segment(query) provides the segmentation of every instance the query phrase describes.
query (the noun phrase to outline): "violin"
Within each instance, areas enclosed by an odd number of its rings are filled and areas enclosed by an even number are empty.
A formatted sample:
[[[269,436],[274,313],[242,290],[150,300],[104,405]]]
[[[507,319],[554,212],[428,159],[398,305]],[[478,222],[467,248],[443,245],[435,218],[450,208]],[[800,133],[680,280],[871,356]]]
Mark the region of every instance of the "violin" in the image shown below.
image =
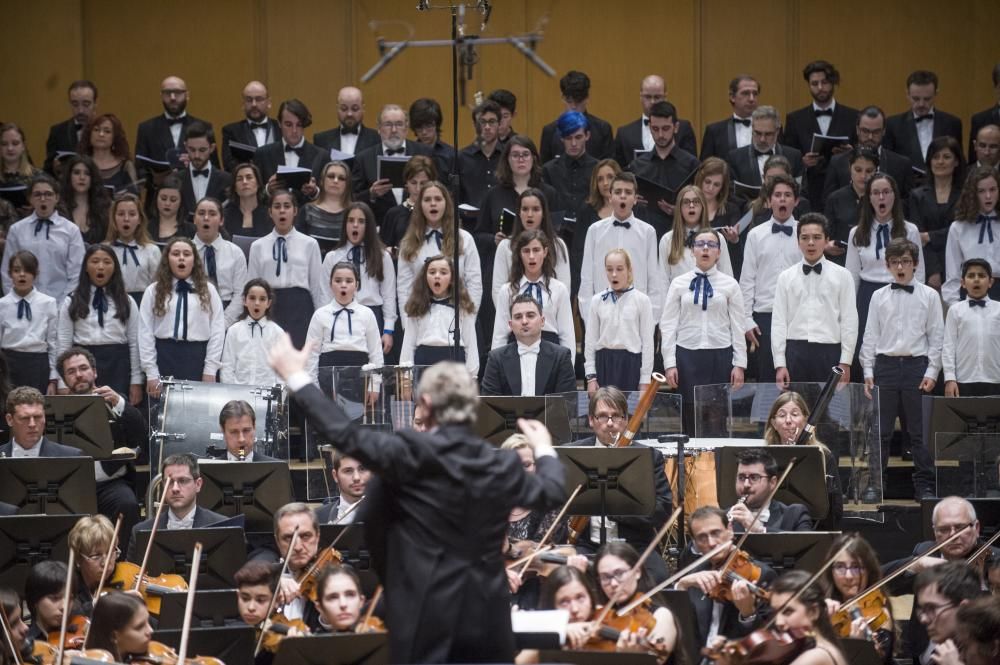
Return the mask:
[[[830,619],[837,634],[841,637],[850,637],[852,623],[858,619],[863,619],[865,623],[864,635],[867,640],[874,641],[874,632],[887,625],[890,620],[888,608],[888,599],[881,590],[876,590],[863,596],[855,603],[849,607],[839,610],[831,615]]]
[[[811,633],[796,631],[780,631],[773,629],[764,629],[755,631],[740,639],[726,641],[716,646],[703,649],[702,653],[707,659],[723,665],[787,665],[805,651],[815,647],[815,639]]]
[[[263,634],[261,644],[262,649],[271,653],[276,653],[282,639],[290,634],[293,629],[298,631],[303,635],[307,635],[311,632],[308,627],[302,620],[298,619],[293,620],[289,619],[283,614],[277,613],[271,617],[268,621],[263,622]]]
[[[317,600],[317,583],[320,576],[325,568],[330,565],[341,564],[343,560],[342,554],[331,546],[323,550],[316,558],[314,562],[296,581],[299,585],[301,595],[314,602]]]
[[[82,649],[85,642],[86,635],[91,621],[86,617],[81,615],[73,615],[69,617],[65,634],[62,640],[65,649]],[[56,631],[48,632],[47,639],[47,643],[57,648],[60,641],[60,633]]]
[[[150,641],[148,649],[146,654],[132,656],[130,662],[148,663],[152,665],[177,665],[179,661],[178,653],[172,648],[159,642],[154,641]],[[184,658],[185,665],[189,664],[206,665],[226,665],[220,659],[208,656],[196,656]]]
[[[358,634],[364,633],[381,632],[386,632],[385,626],[380,618],[372,616],[383,591],[383,587],[379,585],[368,604],[368,608],[363,616],[355,626],[354,632]]]
[[[614,652],[617,648],[617,643],[622,632],[626,631],[635,632],[641,629],[646,629],[647,634],[655,628],[656,622],[652,609],[652,602],[647,599],[626,614],[620,616],[613,612],[608,612],[584,648],[588,650]],[[663,648],[643,638],[639,644],[653,652],[662,653]],[[598,608],[598,613],[602,610],[603,606]],[[641,594],[636,593],[633,598]]]
[[[141,584],[138,579],[140,567],[130,562],[123,561],[116,564],[112,575],[102,592],[111,589],[123,591],[138,590],[145,600],[150,614],[159,615],[161,606],[161,595],[176,592],[184,592],[188,590],[188,585],[182,576],[174,574],[155,576],[145,575]]]
[[[533,554],[527,568],[522,571],[522,578],[533,575],[541,577],[547,577],[559,566],[566,565],[569,557],[577,554],[577,550],[572,546],[562,546],[549,549],[542,549],[537,542],[524,540],[511,543],[510,558],[517,560],[529,554]]]
[[[755,598],[765,601],[769,600],[770,593],[758,585],[762,572],[760,567],[753,563],[748,553],[742,550],[737,550],[731,559],[728,566],[723,566],[722,575],[723,579],[708,596],[714,600],[729,602],[733,602],[732,587],[734,583],[739,581],[746,582],[750,591]]]

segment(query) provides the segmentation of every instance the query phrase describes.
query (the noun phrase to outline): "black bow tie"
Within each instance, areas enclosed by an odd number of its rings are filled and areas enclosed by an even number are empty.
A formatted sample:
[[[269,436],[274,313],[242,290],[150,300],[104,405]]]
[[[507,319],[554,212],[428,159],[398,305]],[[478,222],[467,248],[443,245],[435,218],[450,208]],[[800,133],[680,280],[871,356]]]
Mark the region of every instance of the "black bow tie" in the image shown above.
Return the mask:
[[[968,301],[970,307],[976,307],[976,306],[986,308],[986,299],[969,299]]]
[[[771,230],[772,234],[777,233],[783,233],[790,237],[792,236],[792,229],[791,225],[787,225],[775,223],[772,223],[772,227]]]
[[[210,169],[205,168],[200,170],[196,169],[192,169],[192,177],[209,177],[210,173]]]
[[[822,273],[822,263],[818,263],[814,265],[803,264],[803,274],[808,275],[814,271],[818,275]]]
[[[643,118],[643,125],[645,126],[649,126],[650,122],[650,119],[648,118]]]
[[[916,116],[914,119],[915,123],[918,123],[929,120],[933,121],[934,116],[933,112],[925,115],[920,116]]]
[[[613,220],[613,226],[618,227],[623,227],[626,229],[630,229],[631,225],[631,223],[626,221],[627,222],[622,222],[617,220]]]
[[[387,156],[400,155],[404,155],[404,148],[399,148],[395,149],[389,149],[385,150],[385,155]]]
[[[906,285],[898,283],[893,283],[889,286],[891,286],[891,290],[903,290],[909,293],[913,293],[915,288],[913,285]]]
[[[267,130],[269,124],[267,121],[259,122],[248,121],[249,125],[252,130],[257,129],[262,129]]]
[[[774,150],[770,149],[766,151],[760,151],[755,148],[753,148],[756,157],[767,156],[774,156]]]
[[[742,125],[746,127],[751,127],[751,118],[743,118],[733,117],[733,122]]]
[[[832,107],[827,109],[814,109],[814,113],[815,117],[827,116],[832,118],[833,112]]]
[[[180,117],[176,117],[172,118],[170,117],[166,117],[167,124],[171,126],[177,124],[183,124],[186,117],[182,116]]]
[[[300,157],[302,157],[304,152],[304,145],[299,147],[294,147],[290,145],[286,144],[284,150],[286,153],[290,152],[294,152]]]
[[[348,128],[341,126],[340,131],[341,136],[351,134],[355,135],[359,135],[359,126],[357,125],[352,128]]]

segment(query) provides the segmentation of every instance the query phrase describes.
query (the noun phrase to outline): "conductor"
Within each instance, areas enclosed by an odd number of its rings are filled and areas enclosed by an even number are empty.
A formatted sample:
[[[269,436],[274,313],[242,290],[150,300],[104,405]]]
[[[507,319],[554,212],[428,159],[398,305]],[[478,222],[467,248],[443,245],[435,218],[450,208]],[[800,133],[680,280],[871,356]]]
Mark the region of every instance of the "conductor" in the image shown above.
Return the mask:
[[[512,662],[514,654],[507,583],[501,551],[511,508],[519,506],[545,510],[559,506],[564,499],[564,473],[545,428],[539,421],[518,421],[535,452],[536,474],[525,473],[517,453],[499,450],[470,432],[477,413],[478,389],[462,365],[445,361],[425,370],[415,392],[416,412],[429,430],[385,433],[358,427],[339,406],[324,397],[305,370],[310,345],[297,352],[286,335],[269,351],[270,364],[285,382],[313,426],[342,453],[362,461],[374,474],[362,509],[368,543],[385,559],[377,564],[386,592],[391,663]]]

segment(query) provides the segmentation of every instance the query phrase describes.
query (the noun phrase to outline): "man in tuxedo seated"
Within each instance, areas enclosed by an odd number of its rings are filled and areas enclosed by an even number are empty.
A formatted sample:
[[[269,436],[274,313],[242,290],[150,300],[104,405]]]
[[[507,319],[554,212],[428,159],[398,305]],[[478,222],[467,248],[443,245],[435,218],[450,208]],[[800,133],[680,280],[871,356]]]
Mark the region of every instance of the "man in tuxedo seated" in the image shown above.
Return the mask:
[[[822,59],[807,64],[803,70],[803,76],[808,85],[810,94],[813,100],[811,104],[788,114],[783,135],[783,144],[801,151],[806,177],[806,186],[809,199],[818,210],[823,208],[823,187],[829,163],[824,155],[811,151],[814,134],[829,136],[848,136],[848,144],[834,147],[833,155],[848,152],[856,141],[855,128],[858,116],[857,110],[838,103],[834,97],[835,89],[840,81],[839,71],[830,63]]]
[[[907,97],[911,110],[887,118],[886,134],[882,142],[884,146],[905,156],[916,166],[921,167],[925,164],[927,151],[931,141],[940,136],[952,136],[961,146],[962,142],[962,123],[960,119],[943,111],[935,109],[934,103],[938,88],[938,77],[933,71],[919,70],[910,74],[906,83]]]
[[[258,167],[265,182],[268,192],[285,185],[277,175],[278,166],[299,167],[311,170],[313,174],[308,183],[295,192],[299,208],[318,194],[318,189],[315,178],[318,171],[328,160],[325,153],[305,139],[304,130],[312,124],[312,116],[305,104],[297,99],[293,98],[282,102],[279,108],[279,123],[281,139],[257,149],[254,156],[254,162]]]
[[[314,134],[314,144],[328,153],[332,149],[352,155],[356,155],[365,149],[377,145],[380,139],[378,132],[363,125],[365,107],[361,90],[350,85],[339,90],[337,100],[337,111],[339,123],[338,127]]]
[[[614,153],[613,138],[613,129],[608,122],[587,112],[587,107],[589,99],[590,79],[584,72],[571,70],[560,79],[560,92],[567,111],[578,111],[586,116],[591,136],[587,144],[587,152],[599,160],[612,157]],[[563,146],[554,121],[543,128],[539,145],[540,163],[544,164],[563,152]]]
[[[802,504],[786,504],[773,498],[765,508],[764,503],[778,485],[779,468],[773,456],[761,449],[751,449],[739,453],[737,475],[735,480],[736,492],[742,499],[729,510],[728,517],[736,532],[744,532],[753,521],[756,513],[764,509],[751,530],[754,533],[769,533],[791,531],[812,531],[813,521],[806,506]]]
[[[652,151],[654,143],[649,127],[650,119],[649,112],[652,105],[666,100],[666,85],[663,78],[657,75],[648,75],[642,81],[640,87],[640,100],[642,108],[642,116],[634,121],[617,129],[615,136],[615,158],[621,166],[627,165],[637,157],[636,151]],[[690,121],[677,119],[676,140],[678,146],[693,155],[697,155],[696,140]]]
[[[1000,160],[1000,127],[996,124],[989,124],[980,128],[975,137],[974,144],[975,152],[974,156],[975,160],[971,166],[988,166],[996,169]]]
[[[436,100],[429,98],[419,98],[412,103],[409,109],[409,121],[417,142],[427,147],[431,152],[440,177],[444,181],[445,175],[453,172],[455,165],[455,148],[440,139],[441,126],[443,121],[443,114],[440,105]]]
[[[164,483],[171,479],[170,489],[166,496],[167,509],[161,514],[157,530],[174,530],[206,527],[226,519],[225,516],[198,506],[196,501],[203,484],[197,459],[191,453],[178,453],[168,457],[163,461],[161,474]],[[136,524],[132,531],[126,559],[138,564],[142,553],[137,551],[137,534],[141,531],[150,531],[153,527],[155,516]]]
[[[95,84],[88,80],[78,80],[71,83],[68,90],[69,103],[72,114],[72,118],[51,126],[46,143],[46,155],[44,165],[44,170],[52,175],[60,177],[56,170],[56,153],[61,152],[75,153],[79,142],[81,133],[96,113],[98,92]]]
[[[732,176],[735,181],[754,186],[761,186],[764,163],[771,155],[782,155],[788,159],[792,167],[792,176],[797,180],[801,180],[802,170],[802,156],[800,150],[777,143],[781,132],[781,121],[776,107],[764,105],[756,109],[751,116],[752,141],[750,145],[730,151],[726,159],[732,171]]]
[[[364,496],[367,484],[371,477],[371,472],[357,459],[343,454],[338,451],[333,451],[331,464],[332,468],[331,474],[335,485],[338,489],[338,495],[326,502],[315,511],[317,521],[321,524],[348,524],[353,523],[357,515],[356,505]]]
[[[56,443],[44,438],[46,422],[44,397],[37,389],[26,386],[15,387],[8,395],[5,407],[6,420],[10,433],[10,441],[0,447],[0,458],[72,457],[81,455],[81,451],[77,448]]]
[[[992,81],[995,94],[997,98],[997,102],[990,107],[973,115],[971,119],[970,134],[969,159],[971,162],[975,156],[975,139],[979,131],[983,126],[991,124],[1000,125],[1000,61],[994,65],[992,72]]]
[[[255,411],[249,403],[243,400],[233,400],[226,403],[219,414],[219,422],[225,445],[225,460],[230,461],[261,462],[272,462],[280,460],[254,450],[256,439],[256,430]]]
[[[200,119],[188,114],[186,110],[189,99],[188,89],[184,80],[175,76],[169,76],[161,82],[161,102],[165,112],[142,122],[138,126],[135,148],[136,157],[143,156],[156,161],[183,164],[187,158],[181,154],[183,150],[182,140],[184,131],[190,123]],[[142,160],[137,160],[139,178],[145,177],[147,170]],[[213,165],[219,166],[218,156],[213,151],[211,158]],[[202,121],[210,127],[211,123]]]
[[[725,159],[732,150],[750,145],[752,141],[751,116],[758,106],[761,89],[760,83],[750,75],[742,74],[732,79],[729,84],[729,101],[733,109],[732,116],[707,125],[703,137],[700,158],[703,161],[710,157]]]
[[[882,142],[885,132],[885,114],[879,106],[871,105],[864,108],[858,113],[856,131],[858,147],[867,149],[876,153],[879,159],[878,170],[893,177],[900,189],[900,194],[906,198],[913,184],[912,162],[906,157],[885,147]],[[827,172],[823,189],[824,200],[837,190],[850,184],[850,173],[849,154],[838,154],[832,158]]]
[[[498,139],[502,147],[511,136],[517,133],[513,126],[513,120],[516,115],[517,101],[516,97],[511,91],[504,89],[496,89],[488,95],[487,100],[497,103],[501,110],[498,132]]]
[[[216,147],[213,128],[199,120],[189,124],[184,131],[184,148],[188,158],[188,167],[178,170],[177,174],[182,184],[181,195],[183,208],[188,211],[189,219],[193,220],[196,205],[202,198],[211,197],[221,202],[225,200],[232,183],[232,176],[228,173],[213,167],[209,157],[215,153]]]
[[[655,497],[655,508],[650,516],[606,516],[606,541],[623,540],[641,552],[647,547],[672,510],[672,499],[670,487],[666,479],[663,456],[658,450],[653,449],[653,481]],[[589,400],[588,411],[588,423],[595,435],[572,443],[573,446],[586,446],[613,447],[626,424],[628,415],[626,396],[615,387],[601,387],[596,390]],[[591,516],[589,524],[584,528],[577,542],[578,549],[596,551],[601,542],[601,516]],[[660,556],[649,556],[644,567],[656,582],[667,579],[668,575],[664,561]],[[645,447],[634,441],[630,446]]]
[[[280,133],[277,121],[268,117],[271,107],[271,101],[267,87],[259,81],[250,81],[243,89],[241,95],[244,119],[225,125],[222,130],[222,161],[224,170],[231,173],[238,164],[251,160],[235,156],[229,147],[232,141],[257,148],[278,140]]]
[[[513,300],[510,306],[509,325],[516,341],[490,351],[488,356],[481,388],[482,395],[534,396],[576,391],[576,383],[570,349],[540,338],[545,321],[541,307],[536,299],[528,293],[522,293]]]
[[[586,118],[583,114],[575,111],[565,111],[557,121],[557,129],[564,147],[564,152],[551,161],[543,165],[543,179],[559,193],[559,200],[547,202],[551,211],[559,210],[574,213],[583,206],[590,193],[590,183],[592,172],[599,161],[585,151],[590,134]]]

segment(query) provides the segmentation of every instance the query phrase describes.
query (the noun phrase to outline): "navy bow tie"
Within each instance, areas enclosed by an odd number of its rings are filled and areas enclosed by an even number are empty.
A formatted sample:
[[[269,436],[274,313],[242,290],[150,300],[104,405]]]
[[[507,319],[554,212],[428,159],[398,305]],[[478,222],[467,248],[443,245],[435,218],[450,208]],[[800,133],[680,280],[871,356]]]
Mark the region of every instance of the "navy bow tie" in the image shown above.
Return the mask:
[[[304,145],[300,147],[294,147],[290,145],[286,144],[284,150],[286,153],[290,152],[294,152],[301,158],[304,152]]]
[[[929,120],[933,121],[934,115],[933,113],[923,115],[914,117],[915,123],[918,123]]]
[[[365,257],[363,249],[363,245],[351,246],[347,254],[348,258],[355,266],[360,268],[360,265],[365,262]]]
[[[631,223],[626,221],[627,222],[618,221],[620,220],[615,219],[613,222],[613,226],[618,227],[623,227],[626,229],[630,229],[631,225]]]
[[[968,301],[970,307],[976,307],[976,306],[986,308],[986,299],[969,299]]]
[[[196,169],[192,169],[192,177],[209,177],[210,173],[210,169],[205,168],[200,170]]]
[[[607,301],[610,297],[612,303],[616,303],[621,298],[628,292],[634,289],[633,285],[621,291],[615,291],[610,289],[602,295],[602,301]]]
[[[261,336],[263,336],[263,327],[258,321],[250,319],[249,325],[251,332],[251,337],[253,338],[255,330],[255,326],[260,332]]]
[[[108,305],[105,290],[103,287],[95,287],[92,300],[92,307],[97,313],[99,326],[103,328],[105,324],[105,315],[108,310]]]
[[[771,230],[772,234],[777,233],[783,233],[789,237],[793,236],[792,235],[792,229],[791,225],[780,224],[776,223],[772,223]]]
[[[887,248],[890,243],[890,235],[889,224],[877,224],[876,233],[876,259],[880,258],[882,251]]]
[[[187,340],[188,330],[188,295],[192,289],[191,285],[185,280],[179,280],[175,286],[175,290],[178,297],[175,309],[174,336],[174,340]]]
[[[543,304],[542,286],[537,282],[528,282],[525,286],[525,290],[521,293],[533,296],[536,301],[541,305]]]
[[[913,285],[906,285],[898,283],[892,283],[890,286],[892,290],[903,290],[908,293],[913,293],[915,288]]]
[[[272,257],[276,262],[276,277],[280,276],[282,263],[287,263],[288,261],[287,240],[283,237],[279,236],[274,244],[272,248]]]
[[[388,156],[400,155],[404,155],[404,148],[399,148],[395,149],[389,149],[385,150],[385,155]]]
[[[693,248],[694,241],[697,235],[697,231],[691,230],[693,231],[688,231],[685,241],[685,247],[689,248]]]
[[[136,244],[128,244],[118,240],[114,240],[114,246],[123,248],[122,255],[122,266],[128,266],[128,257],[130,254],[137,268],[140,264],[137,253],[139,246]]]
[[[335,333],[336,325],[340,315],[346,312],[348,322],[349,334],[353,335],[352,317],[353,313],[353,309],[344,307],[333,313],[333,321],[330,336],[330,341],[333,342],[335,337]]]
[[[359,135],[359,125],[357,125],[352,128],[348,128],[341,126],[340,131],[341,136],[350,134]]]
[[[215,248],[211,245],[204,245],[204,261],[207,273],[209,277],[213,282],[217,282],[217,275],[216,252]]]
[[[38,235],[44,226],[45,230],[45,234],[47,241],[50,236],[50,230],[53,226],[53,222],[51,219],[43,218],[38,218],[35,223],[34,235]]]
[[[431,230],[426,233],[425,237],[425,241],[430,240],[432,237],[436,242],[438,249],[442,249],[442,244],[443,236],[442,232],[438,230]]]
[[[822,263],[817,263],[814,265],[805,264],[804,262],[803,267],[803,274],[808,275],[814,271],[818,275],[822,273]]]
[[[980,214],[977,218],[977,222],[980,226],[979,231],[978,244],[983,244],[985,239],[988,237],[988,242],[992,244],[994,242],[994,238],[992,228],[992,222],[997,222],[997,215],[995,214],[988,215]]]
[[[700,294],[702,299],[702,311],[707,310],[710,298],[714,297],[714,291],[710,282],[707,274],[703,273],[696,273],[689,286],[689,290],[694,291],[694,304],[698,304]]]
[[[818,118],[818,117],[825,116],[832,117],[833,113],[832,107],[827,109],[814,109],[814,116]]]
[[[30,322],[32,319],[32,313],[30,304],[27,300],[22,298],[18,303],[18,310],[17,319],[26,319]]]
[[[751,127],[751,118],[743,118],[733,117],[733,123],[740,124],[746,127]]]

